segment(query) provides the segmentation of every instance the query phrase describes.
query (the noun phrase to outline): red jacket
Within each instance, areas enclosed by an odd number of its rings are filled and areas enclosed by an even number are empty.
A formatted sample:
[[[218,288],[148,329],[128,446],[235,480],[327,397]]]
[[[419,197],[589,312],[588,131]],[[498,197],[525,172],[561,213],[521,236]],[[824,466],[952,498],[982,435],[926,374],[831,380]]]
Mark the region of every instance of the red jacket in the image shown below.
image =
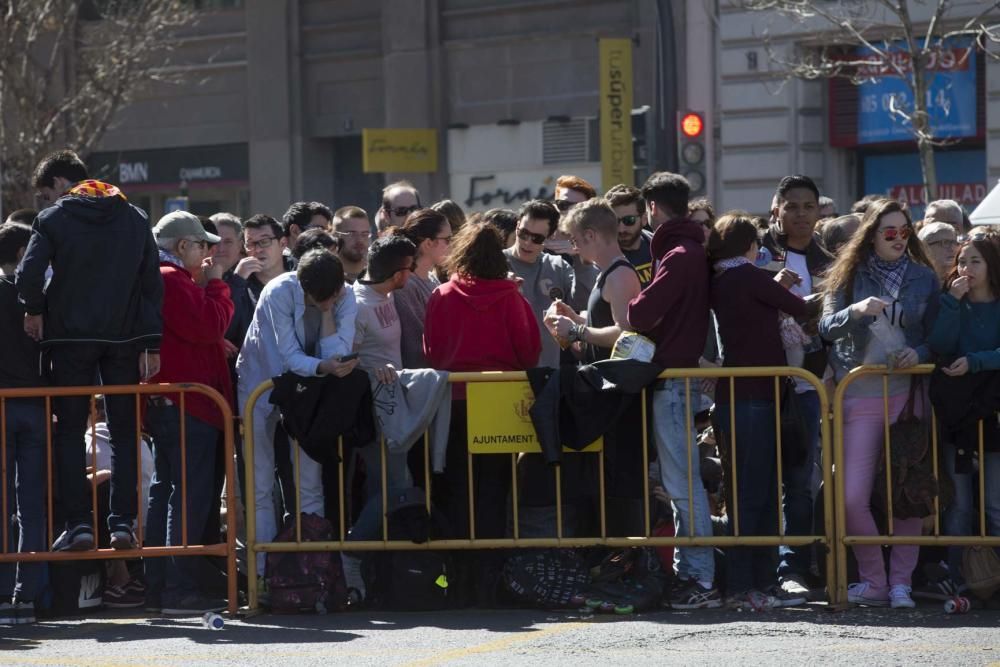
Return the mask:
[[[709,319],[709,268],[704,247],[704,232],[700,225],[685,219],[667,221],[656,229],[651,244],[656,270],[653,280],[628,306],[627,318],[634,330],[650,338],[657,346],[653,361],[666,368],[696,368],[707,338]]]
[[[227,284],[221,280],[210,280],[203,289],[195,283],[188,271],[171,263],[161,262],[160,269],[164,284],[163,315],[163,335],[160,348],[161,360],[160,372],[149,381],[153,383],[202,383],[219,391],[231,406],[233,400],[230,376],[223,345],[223,338],[234,312],[234,307]],[[213,400],[194,392],[185,394],[185,409],[188,414],[221,429],[224,427],[221,413]],[[168,397],[176,403],[180,400],[176,395]]]
[[[536,366],[541,350],[541,341],[537,323],[530,306],[518,290],[516,283],[505,279],[481,279],[452,276],[452,280],[435,289],[427,304],[424,333],[424,352],[431,367],[440,370],[455,371],[502,371],[525,370]]]

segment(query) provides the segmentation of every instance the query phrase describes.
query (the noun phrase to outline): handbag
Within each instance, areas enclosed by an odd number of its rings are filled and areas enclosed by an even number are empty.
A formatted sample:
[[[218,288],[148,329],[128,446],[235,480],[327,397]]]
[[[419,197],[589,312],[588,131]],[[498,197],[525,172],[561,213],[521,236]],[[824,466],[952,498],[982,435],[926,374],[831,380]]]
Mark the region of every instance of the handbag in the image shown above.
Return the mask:
[[[793,378],[785,377],[781,393],[780,418],[782,467],[787,468],[799,467],[809,460],[809,448],[815,446],[815,434],[810,432],[809,424],[805,414],[800,396],[795,392],[795,382]]]
[[[962,574],[970,590],[978,597],[985,600],[990,598],[1000,587],[1000,558],[993,547],[985,546],[969,546],[964,549],[962,556]]]

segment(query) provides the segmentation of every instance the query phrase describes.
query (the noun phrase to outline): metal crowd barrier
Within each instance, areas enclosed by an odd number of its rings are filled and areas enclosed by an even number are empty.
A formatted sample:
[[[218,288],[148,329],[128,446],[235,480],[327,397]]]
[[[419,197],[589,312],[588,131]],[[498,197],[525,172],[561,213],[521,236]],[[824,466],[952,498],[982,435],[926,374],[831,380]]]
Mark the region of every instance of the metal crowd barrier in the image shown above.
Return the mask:
[[[733,522],[733,535],[695,537],[692,533],[670,537],[651,536],[650,532],[649,439],[647,424],[646,389],[641,394],[644,533],[636,536],[618,537],[607,536],[604,478],[604,451],[599,442],[583,451],[597,454],[599,462],[600,535],[568,537],[563,535],[563,508],[560,465],[554,466],[556,510],[556,538],[525,538],[520,536],[518,514],[517,457],[521,451],[538,452],[537,448],[507,453],[511,455],[513,538],[477,538],[475,522],[475,492],[472,473],[474,456],[500,456],[504,455],[469,452],[466,462],[469,476],[469,538],[420,542],[388,540],[386,443],[381,442],[382,540],[348,541],[346,537],[343,441],[336,443],[340,457],[337,474],[341,491],[339,517],[331,519],[339,539],[325,542],[303,542],[301,538],[301,513],[296,516],[295,542],[260,542],[256,538],[253,420],[253,410],[259,398],[273,387],[270,381],[263,382],[249,396],[244,407],[244,456],[246,468],[246,535],[250,609],[258,607],[256,552],[373,551],[397,550],[607,546],[612,547],[650,546],[654,547],[797,546],[816,544],[832,553],[835,536],[830,420],[822,418],[820,439],[823,475],[824,512],[823,535],[786,535],[782,519],[781,408],[781,378],[792,377],[805,380],[817,390],[823,416],[827,417],[829,403],[826,388],[816,376],[800,368],[786,367],[749,367],[743,368],[671,369],[660,374],[661,379],[684,380],[687,426],[689,509],[693,515],[693,492],[701,483],[700,472],[690,464],[694,441],[692,393],[692,381],[708,378],[729,381],[732,397],[736,378],[774,378],[777,443],[777,485],[778,519],[774,535],[740,536],[737,517]],[[450,382],[472,386],[483,383],[526,383],[527,375],[523,372],[485,372],[481,373],[451,373]],[[429,441],[425,436],[424,461],[425,495],[428,511],[431,505],[431,483]],[[839,602],[838,588],[832,585],[836,572],[834,558],[827,557],[826,564],[831,601]],[[299,446],[293,446],[296,495],[295,507],[299,509]],[[730,413],[731,452],[736,450],[735,411]],[[737,516],[737,500],[734,496],[732,518]],[[733,466],[730,473],[736,477],[735,456],[731,456]],[[737,489],[735,477],[730,483]]]
[[[985,546],[1000,547],[1000,536],[987,536],[985,504],[985,478],[983,424],[979,421],[978,434],[979,535],[955,536],[941,534],[941,508],[939,495],[934,498],[933,535],[903,536],[893,535],[892,506],[893,491],[892,468],[892,445],[890,434],[888,379],[890,375],[929,375],[936,367],[932,364],[925,364],[905,369],[890,370],[886,365],[861,366],[851,371],[838,385],[834,394],[833,417],[837,441],[835,449],[835,465],[837,471],[844,470],[844,400],[848,389],[858,378],[877,376],[881,377],[884,421],[884,448],[885,464],[884,481],[886,489],[886,534],[874,536],[849,535],[846,526],[846,504],[844,475],[836,474],[836,527],[837,599],[846,602],[849,579],[847,571],[847,547],[851,545]],[[925,387],[924,405],[930,408],[930,427],[932,466],[934,476],[939,482],[944,472],[939,469],[939,450],[937,420],[926,393]],[[876,485],[882,481],[876,478]]]
[[[47,562],[120,559],[178,556],[215,556],[225,558],[227,563],[228,611],[234,614],[238,607],[236,557],[236,531],[235,474],[232,411],[227,402],[217,391],[205,385],[193,383],[174,384],[77,387],[48,387],[17,389],[0,389],[0,508],[2,512],[2,541],[0,545],[0,562]],[[14,490],[7,488],[7,465],[6,408],[8,399],[36,398],[45,400],[45,444],[46,516],[48,545],[52,544],[58,534],[53,525],[53,424],[52,399],[59,397],[90,397],[91,435],[95,436],[96,395],[135,395],[137,474],[137,503],[142,504],[142,396],[176,395],[180,415],[185,415],[186,397],[191,393],[204,395],[213,401],[222,413],[224,422],[225,481],[227,513],[227,539],[225,543],[207,545],[187,544],[187,505],[182,501],[182,546],[143,546],[144,535],[141,506],[137,513],[136,528],[137,548],[120,550],[95,548],[91,550],[58,552],[49,551],[18,553],[5,550],[9,540],[9,519]],[[94,472],[90,485],[95,542],[99,534],[99,524],[105,520],[98,513],[96,446],[89,463]],[[187,447],[184,420],[180,419],[182,496],[186,499],[186,455]]]

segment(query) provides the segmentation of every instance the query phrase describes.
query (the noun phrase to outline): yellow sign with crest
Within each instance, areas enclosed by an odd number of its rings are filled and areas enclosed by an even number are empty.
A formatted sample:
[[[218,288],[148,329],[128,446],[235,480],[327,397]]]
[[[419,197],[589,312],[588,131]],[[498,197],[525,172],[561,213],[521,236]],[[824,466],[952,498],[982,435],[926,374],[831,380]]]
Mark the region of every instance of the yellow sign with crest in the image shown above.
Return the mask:
[[[467,384],[468,434],[468,449],[471,454],[541,453],[541,447],[529,413],[535,399],[531,386],[527,381],[514,382],[480,382]],[[603,437],[581,450],[587,452],[599,452],[603,446]],[[564,447],[565,452],[577,451]]]

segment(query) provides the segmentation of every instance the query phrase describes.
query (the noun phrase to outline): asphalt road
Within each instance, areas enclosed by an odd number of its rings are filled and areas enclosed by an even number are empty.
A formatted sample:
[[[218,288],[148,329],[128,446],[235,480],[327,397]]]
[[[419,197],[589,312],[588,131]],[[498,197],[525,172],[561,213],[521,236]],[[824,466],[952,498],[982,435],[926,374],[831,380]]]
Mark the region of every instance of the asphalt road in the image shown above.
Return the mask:
[[[720,610],[689,612],[664,611],[629,617],[519,610],[392,614],[357,613],[320,616],[262,616],[228,621],[222,631],[203,629],[198,618],[163,619],[106,612],[90,618],[44,622],[34,626],[0,626],[0,666],[28,665],[111,666],[250,665],[265,667],[272,665],[463,665],[498,663],[522,665],[729,664],[958,665],[1000,665],[1000,611],[976,611],[960,616],[945,615],[939,605],[926,603],[914,611],[856,609],[832,613],[820,605],[755,614]]]

